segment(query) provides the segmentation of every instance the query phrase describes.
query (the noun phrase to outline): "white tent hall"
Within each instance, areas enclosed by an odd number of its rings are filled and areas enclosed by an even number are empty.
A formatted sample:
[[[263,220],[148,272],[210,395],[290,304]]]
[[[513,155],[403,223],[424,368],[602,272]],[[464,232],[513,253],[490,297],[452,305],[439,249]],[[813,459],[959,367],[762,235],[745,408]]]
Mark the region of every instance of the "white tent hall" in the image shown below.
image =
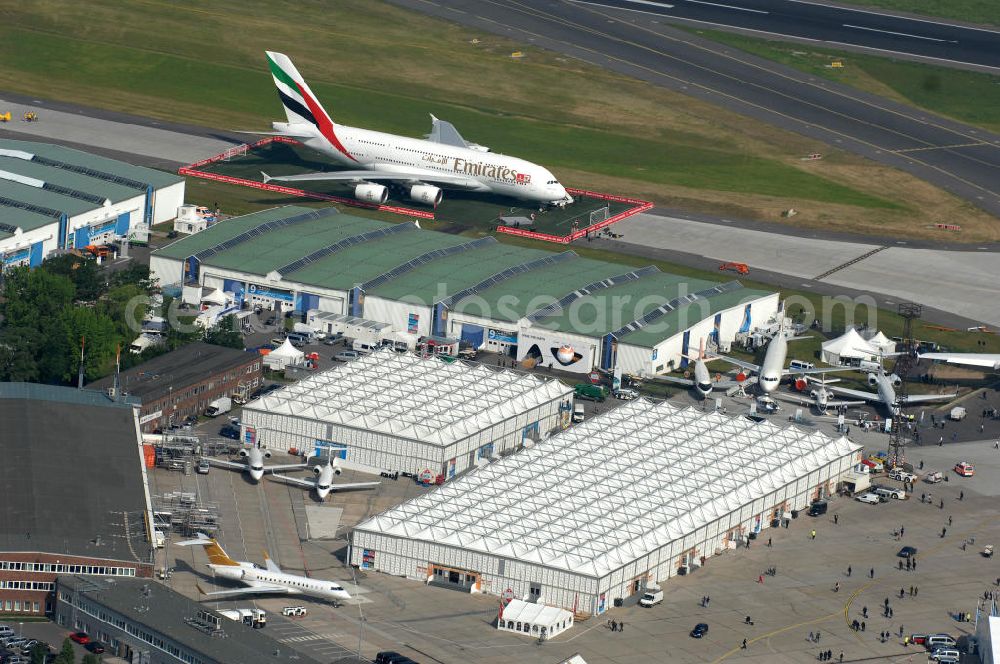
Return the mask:
[[[295,366],[300,364],[304,357],[304,353],[293,346],[290,340],[286,338],[281,346],[267,354],[263,360],[264,364],[271,369],[280,370],[287,366]]]
[[[561,382],[515,371],[456,361],[449,363],[435,357],[425,359],[385,349],[312,376],[249,403],[243,408],[242,425],[255,428],[258,438],[270,449],[311,449],[329,444],[349,448],[340,454],[345,467],[376,472],[402,472],[448,478],[490,458],[568,423],[573,390]]]
[[[433,491],[403,503],[357,525],[351,535],[350,562],[374,570],[473,591],[527,597],[548,605],[599,614],[611,607],[615,600],[642,592],[646,585],[698,569],[708,557],[718,554],[805,507],[815,498],[829,496],[859,457],[859,445],[815,431],[750,420],[640,399],[624,404],[509,457],[495,461]]]
[[[834,339],[822,343],[821,360],[825,363],[835,366],[856,366],[862,361],[874,361],[878,359],[879,353],[878,349],[867,341],[852,326],[844,334]]]

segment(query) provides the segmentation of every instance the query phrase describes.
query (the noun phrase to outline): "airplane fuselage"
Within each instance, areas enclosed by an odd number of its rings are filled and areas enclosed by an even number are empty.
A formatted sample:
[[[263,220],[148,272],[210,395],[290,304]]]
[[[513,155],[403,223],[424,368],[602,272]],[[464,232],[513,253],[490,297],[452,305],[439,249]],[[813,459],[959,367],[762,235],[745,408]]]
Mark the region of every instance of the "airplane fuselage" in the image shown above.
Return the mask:
[[[238,581],[250,587],[261,586],[279,586],[287,588],[294,594],[302,594],[328,600],[343,600],[350,599],[350,594],[341,586],[335,582],[267,570],[250,563],[243,562],[238,565],[224,565],[212,564],[208,565],[217,576],[230,580]]]
[[[710,373],[703,359],[699,358],[694,362],[694,386],[697,392],[703,397],[708,397],[713,389]]]
[[[773,392],[779,386],[782,375],[787,354],[788,342],[784,335],[779,331],[768,344],[765,353],[761,366],[759,377],[759,384],[762,391],[766,394]]]
[[[259,482],[263,478],[264,472],[264,454],[258,447],[251,447],[247,453],[247,471],[252,479]]]
[[[542,204],[559,204],[572,202],[572,198],[548,169],[519,158],[419,139],[337,124],[334,131],[342,149],[332,143],[311,125],[302,124],[272,123],[275,131],[287,130],[308,147],[329,157],[339,164],[350,169],[368,169],[393,173],[403,166],[409,171],[416,169],[424,172],[430,181],[435,176],[464,176],[475,182],[475,186],[459,188],[469,191],[487,192]],[[412,181],[420,182],[420,173],[414,173]]]
[[[893,414],[898,411],[897,396],[892,382],[884,372],[880,372],[876,374],[876,387],[880,402],[884,405],[888,412]]]

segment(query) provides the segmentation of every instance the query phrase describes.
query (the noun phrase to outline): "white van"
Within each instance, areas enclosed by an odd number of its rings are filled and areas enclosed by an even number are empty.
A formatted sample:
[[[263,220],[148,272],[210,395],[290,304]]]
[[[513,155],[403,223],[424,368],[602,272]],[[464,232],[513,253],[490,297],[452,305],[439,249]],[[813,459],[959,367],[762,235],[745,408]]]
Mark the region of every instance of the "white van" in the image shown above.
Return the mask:
[[[16,633],[15,632],[11,625],[4,624],[0,626],[0,638],[4,638],[12,636]]]
[[[794,359],[790,361],[789,368],[791,370],[798,370],[815,369],[815,364],[808,362]]]
[[[945,647],[953,648],[956,644],[956,641],[950,635],[944,634],[934,634],[927,637],[925,644],[928,650],[934,651],[940,648]]]
[[[883,497],[901,500],[905,499],[906,495],[904,491],[899,489],[881,487],[875,490],[876,494]]]
[[[373,353],[377,348],[373,345],[368,343],[360,340],[354,340],[352,347],[353,350],[359,353],[369,354]]]
[[[664,594],[662,589],[657,586],[649,586],[644,594],[638,603],[642,606],[648,608],[660,603],[663,601]]]
[[[585,418],[585,408],[582,402],[574,405],[572,416],[572,422],[577,423],[583,422]]]
[[[956,649],[947,647],[943,647],[935,650],[930,656],[930,658],[939,662],[958,662],[961,658],[961,653]]]

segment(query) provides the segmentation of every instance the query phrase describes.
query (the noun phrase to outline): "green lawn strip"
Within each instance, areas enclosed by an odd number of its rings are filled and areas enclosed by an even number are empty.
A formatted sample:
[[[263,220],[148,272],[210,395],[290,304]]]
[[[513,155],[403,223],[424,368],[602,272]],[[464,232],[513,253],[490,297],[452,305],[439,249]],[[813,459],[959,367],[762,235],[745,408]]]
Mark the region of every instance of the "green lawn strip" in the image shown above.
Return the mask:
[[[904,101],[932,112],[995,131],[1000,130],[1000,76],[904,60],[847,52],[790,42],[769,40],[721,31],[697,30],[698,35],[795,68],[807,73],[844,83],[875,94],[883,94],[889,88]],[[830,66],[839,61],[843,67]]]
[[[887,10],[897,12],[904,12],[933,17],[954,19],[966,23],[976,23],[986,25],[1000,26],[1000,5],[994,0],[837,0],[843,4],[856,5],[861,8]]]

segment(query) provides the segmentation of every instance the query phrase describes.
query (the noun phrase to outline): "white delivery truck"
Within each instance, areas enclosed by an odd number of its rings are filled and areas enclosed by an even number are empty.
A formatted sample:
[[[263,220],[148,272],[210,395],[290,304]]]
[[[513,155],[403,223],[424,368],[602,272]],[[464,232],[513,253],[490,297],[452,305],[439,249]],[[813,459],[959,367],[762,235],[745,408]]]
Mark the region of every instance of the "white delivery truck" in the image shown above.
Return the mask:
[[[292,332],[310,337],[316,340],[322,340],[326,338],[326,333],[306,323],[296,322],[293,326]]]
[[[257,629],[262,628],[266,626],[266,614],[264,610],[253,608],[236,608],[230,609],[217,610],[221,615],[232,620]]]
[[[646,592],[639,601],[640,605],[648,608],[660,603],[663,601],[664,594],[661,588],[657,585],[651,585],[646,588]]]
[[[578,423],[583,422],[585,418],[585,409],[584,404],[580,403],[576,403],[574,406],[572,416],[572,423]]]
[[[209,417],[216,417],[219,415],[229,412],[232,407],[232,399],[229,397],[221,397],[211,402],[205,412],[205,415]]]
[[[961,406],[955,406],[949,413],[949,418],[954,421],[959,421],[965,418],[967,414],[966,408]]]

